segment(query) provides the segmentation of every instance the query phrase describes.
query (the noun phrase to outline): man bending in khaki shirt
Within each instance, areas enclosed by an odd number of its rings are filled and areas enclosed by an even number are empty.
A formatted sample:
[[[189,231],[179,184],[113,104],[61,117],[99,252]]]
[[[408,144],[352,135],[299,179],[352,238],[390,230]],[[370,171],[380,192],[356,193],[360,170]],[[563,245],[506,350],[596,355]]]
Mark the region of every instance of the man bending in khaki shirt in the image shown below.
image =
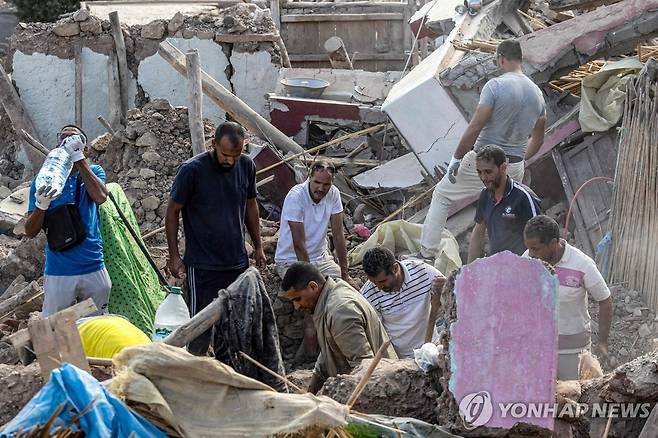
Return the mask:
[[[295,262],[287,271],[282,282],[282,290],[278,296],[291,300],[296,309],[312,314],[320,349],[320,354],[316,362],[312,379],[307,390],[314,394],[318,392],[327,378],[342,374],[348,374],[365,359],[371,358],[388,339],[386,332],[378,317],[377,313],[362,295],[343,280],[335,280],[323,276],[316,267],[306,262]],[[389,358],[398,358],[393,348],[389,346],[382,357]]]

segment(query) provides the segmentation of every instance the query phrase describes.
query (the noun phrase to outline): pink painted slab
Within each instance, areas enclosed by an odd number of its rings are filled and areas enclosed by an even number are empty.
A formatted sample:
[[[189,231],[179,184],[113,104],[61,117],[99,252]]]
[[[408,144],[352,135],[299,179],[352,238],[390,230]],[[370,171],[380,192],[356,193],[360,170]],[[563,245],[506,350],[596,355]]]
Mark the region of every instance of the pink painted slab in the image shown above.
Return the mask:
[[[490,257],[478,260],[464,267],[457,278],[455,290],[457,306],[457,321],[451,325],[451,339],[449,347],[451,359],[451,376],[449,387],[458,404],[471,394],[486,391],[490,394],[493,409],[492,416],[484,426],[510,429],[518,420],[509,415],[503,419],[499,403],[523,402],[544,403],[554,403],[557,365],[557,301],[558,281],[539,261],[520,257],[506,251]],[[521,421],[553,430],[553,418],[526,418]]]

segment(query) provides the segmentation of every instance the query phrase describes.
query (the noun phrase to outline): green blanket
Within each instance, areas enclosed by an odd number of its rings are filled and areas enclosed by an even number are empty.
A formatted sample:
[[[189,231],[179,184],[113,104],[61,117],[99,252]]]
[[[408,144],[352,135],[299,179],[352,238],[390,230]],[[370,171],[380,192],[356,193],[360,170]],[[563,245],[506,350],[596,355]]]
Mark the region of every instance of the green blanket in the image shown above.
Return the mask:
[[[109,196],[107,201],[100,206],[101,231],[105,264],[111,278],[112,284],[109,302],[109,312],[123,316],[145,333],[150,338],[152,334],[155,311],[164,298],[165,294],[159,284],[157,276],[120,217]],[[106,184],[107,190],[111,193],[133,229],[139,234],[139,227],[129,202],[120,186],[115,183]]]

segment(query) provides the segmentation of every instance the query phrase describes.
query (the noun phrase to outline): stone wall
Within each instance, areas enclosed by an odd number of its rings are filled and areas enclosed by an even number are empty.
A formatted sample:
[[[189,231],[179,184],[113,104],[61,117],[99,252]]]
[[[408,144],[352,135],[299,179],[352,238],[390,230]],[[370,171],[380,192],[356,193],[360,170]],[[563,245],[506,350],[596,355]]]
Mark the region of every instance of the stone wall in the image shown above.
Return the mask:
[[[222,43],[223,35],[246,35],[276,33],[269,11],[258,9],[254,4],[241,4],[209,14],[189,17],[177,14],[169,20],[157,20],[145,25],[123,26],[130,74],[129,95],[129,107],[133,108],[156,98],[165,98],[175,105],[187,105],[187,85],[185,79],[157,54],[158,43],[167,40],[183,51],[195,48],[199,50],[202,68],[216,80],[241,98],[252,108],[263,115],[267,115],[265,94],[274,89],[281,64],[280,50],[271,42],[245,43]],[[96,119],[100,115],[110,120],[109,89],[108,72],[111,65],[110,56],[115,50],[109,21],[90,15],[88,10],[82,9],[70,17],[55,23],[41,23],[19,24],[11,40],[10,54],[12,77],[42,141],[49,149],[56,146],[55,134],[61,126],[73,122],[75,118],[75,46],[81,46],[83,129],[93,138],[106,132]],[[203,115],[216,122],[223,121],[227,114],[204,96]]]

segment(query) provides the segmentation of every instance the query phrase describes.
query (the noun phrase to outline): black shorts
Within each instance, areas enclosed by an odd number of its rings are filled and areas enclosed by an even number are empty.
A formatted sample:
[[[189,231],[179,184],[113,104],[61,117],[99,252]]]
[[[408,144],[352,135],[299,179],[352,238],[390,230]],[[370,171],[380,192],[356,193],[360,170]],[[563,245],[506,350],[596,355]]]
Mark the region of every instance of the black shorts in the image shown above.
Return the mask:
[[[219,290],[225,289],[237,279],[248,267],[235,270],[223,271],[205,270],[189,267],[187,269],[187,281],[189,290],[187,302],[190,311],[190,315],[194,316],[211,303],[218,295]],[[206,355],[209,347],[212,336],[212,327],[200,335],[188,344],[188,351],[196,355]]]

